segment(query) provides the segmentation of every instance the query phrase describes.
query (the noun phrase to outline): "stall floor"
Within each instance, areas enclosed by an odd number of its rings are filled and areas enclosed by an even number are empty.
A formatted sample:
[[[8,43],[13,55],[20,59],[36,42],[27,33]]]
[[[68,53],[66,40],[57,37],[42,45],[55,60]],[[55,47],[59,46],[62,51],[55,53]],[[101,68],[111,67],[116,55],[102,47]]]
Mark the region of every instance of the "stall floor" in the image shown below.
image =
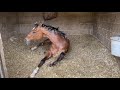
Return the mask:
[[[67,37],[70,39],[71,45],[70,49],[68,53],[62,61],[55,66],[53,67],[49,67],[49,64],[55,60],[56,60],[56,58],[52,58],[45,63],[40,69],[38,74],[37,74],[35,78],[118,78],[120,77],[120,73],[119,66],[116,60],[104,46],[96,39],[93,36],[89,35],[85,34],[87,35],[71,35]],[[38,50],[32,51],[24,44],[24,35],[19,35],[16,37],[14,36],[3,41],[6,61],[8,72],[10,78],[27,78],[32,72],[44,56],[44,50],[45,52],[48,48],[49,50],[49,45],[42,46],[37,49]]]

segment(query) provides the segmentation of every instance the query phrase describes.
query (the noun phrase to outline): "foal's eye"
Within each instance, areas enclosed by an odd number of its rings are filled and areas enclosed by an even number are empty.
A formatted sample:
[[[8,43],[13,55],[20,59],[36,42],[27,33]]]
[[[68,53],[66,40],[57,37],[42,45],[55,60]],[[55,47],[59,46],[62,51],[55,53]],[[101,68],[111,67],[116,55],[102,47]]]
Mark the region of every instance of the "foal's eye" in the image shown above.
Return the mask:
[[[37,32],[32,32],[35,33]]]

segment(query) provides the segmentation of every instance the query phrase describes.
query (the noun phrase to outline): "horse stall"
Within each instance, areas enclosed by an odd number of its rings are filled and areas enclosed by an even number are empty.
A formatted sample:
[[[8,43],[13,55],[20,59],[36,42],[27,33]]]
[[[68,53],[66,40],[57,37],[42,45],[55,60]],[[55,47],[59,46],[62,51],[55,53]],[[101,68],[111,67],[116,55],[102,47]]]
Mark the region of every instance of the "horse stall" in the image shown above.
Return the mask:
[[[67,34],[68,39],[69,37],[70,43],[70,47],[68,52],[65,56],[63,60],[59,62],[56,66],[50,67],[49,64],[57,59],[56,57],[51,58],[45,62],[45,64],[41,67],[39,71],[36,75],[35,78],[119,78],[120,76],[120,69],[119,58],[114,57],[116,56],[111,55],[111,44],[110,37],[120,34],[120,24],[120,13],[112,12],[43,12],[0,12],[0,23],[1,28],[0,30],[2,38],[3,43],[5,60],[7,69],[8,77],[11,78],[27,78],[33,71],[40,62],[41,59],[45,56],[44,52],[48,50],[50,46],[49,44],[38,47],[37,49],[33,51],[25,44],[24,40],[25,38],[32,29],[34,27],[34,23],[36,22],[43,21],[48,25],[52,25],[54,27],[59,27],[59,30],[62,31]]]

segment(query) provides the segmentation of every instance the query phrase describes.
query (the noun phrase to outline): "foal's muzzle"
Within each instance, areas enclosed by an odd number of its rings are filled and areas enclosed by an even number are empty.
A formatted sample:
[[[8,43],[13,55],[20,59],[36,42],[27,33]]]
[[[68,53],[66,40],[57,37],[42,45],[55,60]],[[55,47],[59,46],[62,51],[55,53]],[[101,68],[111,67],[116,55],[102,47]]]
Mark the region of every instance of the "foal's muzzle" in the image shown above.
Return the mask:
[[[26,38],[24,41],[26,44],[26,45],[30,45],[30,40]]]

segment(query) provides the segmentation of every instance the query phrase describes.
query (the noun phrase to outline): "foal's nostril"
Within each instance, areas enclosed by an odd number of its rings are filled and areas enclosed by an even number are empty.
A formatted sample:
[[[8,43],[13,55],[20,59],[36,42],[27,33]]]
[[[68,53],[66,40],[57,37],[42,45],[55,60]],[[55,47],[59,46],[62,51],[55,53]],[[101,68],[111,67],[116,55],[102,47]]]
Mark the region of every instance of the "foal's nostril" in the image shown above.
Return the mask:
[[[25,45],[30,45],[30,40],[26,39],[23,41],[27,44]]]

